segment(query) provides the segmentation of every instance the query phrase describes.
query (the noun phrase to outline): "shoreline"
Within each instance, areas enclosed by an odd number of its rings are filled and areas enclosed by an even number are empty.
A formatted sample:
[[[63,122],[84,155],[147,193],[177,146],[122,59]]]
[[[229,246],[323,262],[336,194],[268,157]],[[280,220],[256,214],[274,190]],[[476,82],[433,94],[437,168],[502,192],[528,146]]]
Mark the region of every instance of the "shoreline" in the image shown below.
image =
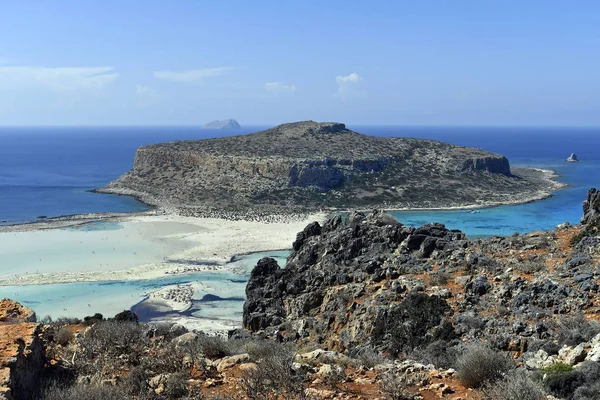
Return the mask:
[[[152,280],[167,276],[200,273],[235,273],[236,258],[259,252],[271,252],[290,249],[295,235],[311,222],[325,220],[327,213],[316,213],[302,219],[279,222],[236,221],[207,218],[184,217],[175,215],[141,215],[93,218],[88,215],[81,218],[43,222],[41,228],[38,224],[18,225],[11,229],[0,230],[0,247],[5,246],[5,252],[15,260],[14,266],[7,259],[7,268],[0,276],[0,287],[68,283]],[[96,222],[118,222],[117,229],[72,231],[66,228]],[[40,252],[47,255],[38,260],[35,255],[28,258],[28,253],[36,254]],[[72,255],[67,266],[63,253],[68,251]]]
[[[555,192],[571,185],[556,180],[561,177],[556,171],[552,170],[531,167],[523,168],[516,167],[515,169],[525,169],[537,171],[543,174],[542,178],[549,186],[547,191],[540,191],[536,194],[523,198],[500,201],[489,201],[473,204],[465,204],[434,207],[391,207],[383,205],[379,207],[361,208],[330,208],[308,211],[304,213],[292,212],[285,214],[273,214],[271,218],[266,218],[258,213],[250,219],[238,218],[239,215],[249,216],[248,212],[238,214],[226,212],[221,213],[211,212],[215,216],[183,216],[176,207],[164,204],[149,195],[128,189],[114,188],[104,188],[90,189],[89,192],[119,196],[128,196],[149,207],[149,210],[126,213],[105,212],[82,214],[71,214],[45,218],[46,219],[13,224],[0,225],[0,232],[15,232],[57,229],[102,221],[119,222],[131,217],[142,216],[179,216],[187,218],[193,218],[204,219],[209,218],[227,221],[245,221],[262,222],[266,224],[301,220],[312,214],[321,214],[330,215],[336,213],[347,213],[353,211],[369,212],[376,208],[388,212],[435,211],[455,211],[480,209],[504,206],[512,206],[531,203],[553,197]],[[218,214],[231,214],[230,218],[223,217]],[[164,212],[158,215],[159,210]]]

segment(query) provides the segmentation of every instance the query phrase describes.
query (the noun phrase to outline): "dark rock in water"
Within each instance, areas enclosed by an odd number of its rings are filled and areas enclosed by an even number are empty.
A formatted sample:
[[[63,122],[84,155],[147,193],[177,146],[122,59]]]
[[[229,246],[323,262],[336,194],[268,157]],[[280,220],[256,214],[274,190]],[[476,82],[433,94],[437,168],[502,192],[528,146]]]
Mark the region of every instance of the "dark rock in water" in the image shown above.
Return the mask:
[[[600,192],[595,188],[591,188],[588,192],[587,198],[583,204],[583,210],[584,214],[581,219],[581,223],[585,225],[593,224],[596,225],[600,224]]]
[[[205,294],[200,301],[202,302],[219,301],[225,300],[219,296],[211,294]]]
[[[45,215],[41,215],[36,217],[39,219],[45,219],[48,217]]]
[[[239,129],[241,128],[238,122],[234,119],[225,119],[227,120],[222,120],[212,121],[208,123],[206,123],[203,127],[203,129]]]
[[[574,153],[573,153],[565,160],[568,162],[575,162],[579,161],[579,160],[576,154]]]

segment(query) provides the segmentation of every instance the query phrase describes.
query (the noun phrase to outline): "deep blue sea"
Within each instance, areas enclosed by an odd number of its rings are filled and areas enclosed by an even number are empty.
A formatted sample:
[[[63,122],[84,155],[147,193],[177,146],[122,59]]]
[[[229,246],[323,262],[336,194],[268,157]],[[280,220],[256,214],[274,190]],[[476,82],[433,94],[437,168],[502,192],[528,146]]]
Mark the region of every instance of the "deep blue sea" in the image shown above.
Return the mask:
[[[39,216],[54,216],[92,212],[130,212],[144,210],[145,206],[128,197],[88,193],[89,189],[103,186],[131,168],[136,149],[142,145],[168,141],[196,139],[246,133],[266,128],[256,126],[234,131],[205,130],[194,127],[94,127],[0,128],[0,225],[33,221]],[[478,147],[508,156],[512,166],[529,166],[556,170],[570,187],[559,191],[550,199],[523,205],[496,207],[473,213],[463,211],[424,211],[395,213],[396,217],[405,223],[415,225],[436,221],[445,223],[450,227],[464,230],[470,236],[501,234],[551,228],[564,221],[577,223],[581,214],[581,205],[589,187],[600,186],[600,128],[536,127],[426,127],[349,126],[353,130],[375,136],[401,136],[434,139],[461,145]],[[578,163],[568,163],[564,161],[574,151],[582,161]]]

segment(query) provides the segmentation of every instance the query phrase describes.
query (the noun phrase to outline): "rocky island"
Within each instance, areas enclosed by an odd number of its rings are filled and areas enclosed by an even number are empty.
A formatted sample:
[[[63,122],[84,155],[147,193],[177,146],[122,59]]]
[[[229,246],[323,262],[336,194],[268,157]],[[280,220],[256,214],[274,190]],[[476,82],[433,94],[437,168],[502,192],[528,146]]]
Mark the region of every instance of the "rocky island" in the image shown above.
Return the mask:
[[[220,120],[212,121],[203,125],[203,129],[239,129],[241,128],[238,122],[234,119],[227,119],[225,120]]]
[[[263,131],[245,135],[204,140],[172,142],[141,147],[137,151],[132,169],[100,192],[135,195],[148,203],[194,216],[225,212],[242,214],[249,211],[271,214],[332,209],[367,209],[379,207],[387,209],[446,208],[518,203],[544,198],[561,186],[549,171],[512,168],[505,157],[479,149],[457,146],[432,140],[372,137],[349,130],[344,124],[307,121],[285,124]]]

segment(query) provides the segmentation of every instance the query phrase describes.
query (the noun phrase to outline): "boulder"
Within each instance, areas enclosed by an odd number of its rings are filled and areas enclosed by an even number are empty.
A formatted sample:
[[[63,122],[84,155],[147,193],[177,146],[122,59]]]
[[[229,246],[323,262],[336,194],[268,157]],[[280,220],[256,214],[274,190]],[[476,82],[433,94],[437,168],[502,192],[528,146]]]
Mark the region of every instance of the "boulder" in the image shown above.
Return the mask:
[[[580,344],[573,348],[569,346],[565,346],[559,350],[558,358],[566,364],[571,365],[575,365],[585,360],[587,355],[587,352],[583,344]]]
[[[250,356],[246,353],[225,357],[220,360],[216,363],[218,372],[222,372],[232,367],[237,364],[242,364],[250,362]]]

